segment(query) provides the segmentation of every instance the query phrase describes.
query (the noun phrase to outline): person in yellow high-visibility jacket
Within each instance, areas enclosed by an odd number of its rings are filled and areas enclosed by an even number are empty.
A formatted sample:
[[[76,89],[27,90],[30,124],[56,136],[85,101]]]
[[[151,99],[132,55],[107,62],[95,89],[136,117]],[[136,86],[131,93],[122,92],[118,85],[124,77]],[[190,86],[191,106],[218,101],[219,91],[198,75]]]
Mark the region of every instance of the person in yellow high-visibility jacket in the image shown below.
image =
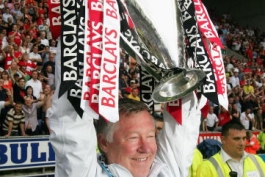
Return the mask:
[[[251,154],[249,154],[244,151],[246,143],[246,131],[243,125],[239,122],[234,121],[230,121],[223,126],[221,136],[222,147],[220,151],[207,160],[203,161],[199,166],[197,170],[197,177],[265,177],[265,164],[263,160],[258,156]]]
[[[188,177],[196,177],[196,172],[198,167],[203,161],[203,156],[200,151],[196,148],[194,151],[192,163],[189,169],[189,173]]]

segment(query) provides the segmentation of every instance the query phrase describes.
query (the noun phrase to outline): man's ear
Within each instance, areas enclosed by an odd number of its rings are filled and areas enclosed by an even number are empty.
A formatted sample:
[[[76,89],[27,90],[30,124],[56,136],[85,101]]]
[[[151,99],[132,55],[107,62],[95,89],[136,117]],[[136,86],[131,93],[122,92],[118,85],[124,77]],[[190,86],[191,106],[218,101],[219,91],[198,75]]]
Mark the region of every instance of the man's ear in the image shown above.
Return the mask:
[[[98,145],[101,150],[105,153],[107,153],[108,147],[108,143],[104,136],[101,134],[100,133],[97,137],[98,141]]]
[[[221,137],[221,142],[222,144],[226,144],[226,136],[221,136],[220,139]]]

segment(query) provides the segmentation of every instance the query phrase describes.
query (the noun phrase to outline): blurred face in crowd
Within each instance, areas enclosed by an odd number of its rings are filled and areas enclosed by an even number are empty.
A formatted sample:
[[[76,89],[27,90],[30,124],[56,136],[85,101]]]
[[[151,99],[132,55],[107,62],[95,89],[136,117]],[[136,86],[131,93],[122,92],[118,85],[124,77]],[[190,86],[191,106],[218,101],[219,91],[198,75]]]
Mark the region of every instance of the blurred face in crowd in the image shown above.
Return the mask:
[[[37,71],[33,71],[32,74],[32,79],[38,79],[38,72]]]
[[[156,135],[162,130],[164,123],[163,121],[158,121],[158,119],[155,123],[156,127]]]
[[[52,66],[48,65],[46,69],[47,74],[48,73],[52,73]]]
[[[14,44],[14,36],[9,36],[8,39],[9,44]],[[12,45],[12,49],[13,51],[13,47]]]
[[[250,140],[251,136],[252,138],[253,133],[251,131],[247,131],[246,134],[246,139]]]
[[[40,34],[40,38],[43,39],[45,38],[46,34],[44,31],[41,31]]]
[[[13,31],[17,31],[18,30],[18,26],[17,25],[13,25],[12,29]]]
[[[6,8],[5,13],[8,14],[10,13],[10,9],[8,8]]]
[[[23,79],[19,79],[18,84],[19,87],[24,88],[25,86],[25,80]]]
[[[19,9],[19,3],[15,3],[14,7],[15,7],[16,10]]]
[[[55,54],[51,52],[49,54],[49,61],[54,61]]]
[[[22,73],[26,74],[26,66],[21,66],[20,69]]]
[[[233,104],[232,107],[234,110],[238,110],[237,104]]]
[[[32,87],[28,87],[26,91],[26,94],[29,95],[33,95],[33,88]]]
[[[54,40],[51,41],[51,46],[56,47],[56,41]]]
[[[133,88],[137,88],[137,84],[134,82],[130,82],[130,87]]]
[[[41,37],[39,37],[41,36],[37,37],[36,42],[38,43],[36,44],[41,44]]]
[[[20,77],[19,75],[15,73],[13,77],[14,77],[15,82],[17,83],[17,82]]]
[[[13,22],[11,17],[7,17],[9,18],[7,19],[8,23],[12,23]]]
[[[22,47],[23,46],[24,47],[28,47],[29,42],[27,41],[23,41]]]
[[[25,38],[26,41],[29,42],[31,41],[31,39],[29,35],[28,34]]]
[[[10,54],[14,49],[12,45],[8,45],[7,48],[7,50]]]
[[[41,3],[38,3],[40,9],[41,8],[43,7],[43,3],[39,2]]]
[[[136,71],[135,73],[133,73],[132,77],[134,78],[132,79],[137,79],[138,77],[138,73]]]
[[[222,146],[225,152],[234,159],[236,160],[240,160],[242,157],[243,156],[246,144],[246,130],[243,129],[243,130],[230,129],[228,132],[229,133],[225,136],[221,136],[221,138]]]
[[[119,122],[117,122],[113,136],[113,140],[110,142],[103,138],[104,137],[99,137],[100,148],[104,151],[108,160],[108,163],[113,163],[120,164],[131,172],[134,177],[140,177],[147,176],[156,154],[157,148],[155,134],[155,127],[153,117],[146,111],[143,111],[126,116],[121,115]]]
[[[3,80],[7,80],[9,77],[8,73],[5,71],[2,73],[2,78]]]
[[[50,85],[45,85],[44,92],[45,95],[47,95],[51,93],[51,89]]]
[[[14,51],[19,51],[19,46],[18,45],[14,45]],[[19,58],[19,60],[20,60],[20,59]]]
[[[22,110],[22,104],[20,103],[16,103],[14,107],[16,113],[20,113]]]
[[[38,53],[38,47],[36,46],[33,47],[33,52],[36,53]]]
[[[25,105],[29,107],[32,106],[32,99],[30,97],[26,97],[28,98],[25,98]]]
[[[139,91],[138,90],[137,88],[136,88],[132,90],[132,94],[134,97],[138,96]]]
[[[25,52],[22,56],[22,60],[25,61],[27,61],[29,59],[29,55],[26,53]]]
[[[213,114],[214,110],[214,107],[211,106],[209,110],[209,113],[212,114]]]
[[[126,74],[122,74],[121,77],[123,80],[127,81],[128,80],[128,76]]]

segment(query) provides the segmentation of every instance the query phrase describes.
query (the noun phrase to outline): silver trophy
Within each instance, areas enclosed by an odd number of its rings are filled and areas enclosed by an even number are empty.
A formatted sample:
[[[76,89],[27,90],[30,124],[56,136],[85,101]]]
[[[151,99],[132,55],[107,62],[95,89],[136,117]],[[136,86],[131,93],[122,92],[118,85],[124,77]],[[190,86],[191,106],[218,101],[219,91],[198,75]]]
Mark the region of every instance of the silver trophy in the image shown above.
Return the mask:
[[[147,2],[147,0],[126,0],[123,2],[127,5],[124,7],[126,12],[121,15],[124,20],[127,24],[121,26],[128,26],[122,29],[121,39],[121,44],[130,55],[136,55],[136,59],[140,66],[151,74],[159,83],[154,90],[152,95],[154,102],[168,102],[176,100],[185,96],[189,93],[197,88],[202,82],[205,77],[205,73],[199,69],[187,69],[185,47],[180,11],[177,5],[177,0],[158,1],[156,0]],[[165,5],[165,9],[164,9],[158,5]],[[172,4],[164,4],[167,2]]]

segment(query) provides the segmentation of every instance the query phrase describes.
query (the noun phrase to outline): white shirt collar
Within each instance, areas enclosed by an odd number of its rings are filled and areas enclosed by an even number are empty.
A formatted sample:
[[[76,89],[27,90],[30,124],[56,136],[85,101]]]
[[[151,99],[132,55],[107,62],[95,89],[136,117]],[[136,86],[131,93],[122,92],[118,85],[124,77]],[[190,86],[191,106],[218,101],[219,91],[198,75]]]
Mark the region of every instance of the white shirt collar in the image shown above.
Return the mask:
[[[228,162],[230,160],[236,161],[234,159],[223,150],[223,148],[221,148],[220,154],[224,162]],[[248,155],[248,153],[244,151],[243,155],[240,161],[244,160]]]

